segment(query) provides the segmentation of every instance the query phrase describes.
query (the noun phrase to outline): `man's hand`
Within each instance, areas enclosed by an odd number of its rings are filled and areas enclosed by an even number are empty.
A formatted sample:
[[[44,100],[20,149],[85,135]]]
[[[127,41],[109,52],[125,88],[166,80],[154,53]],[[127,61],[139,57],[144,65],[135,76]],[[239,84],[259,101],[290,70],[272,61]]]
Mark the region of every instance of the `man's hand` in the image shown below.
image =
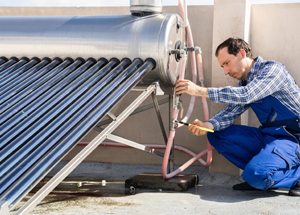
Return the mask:
[[[175,90],[176,94],[179,94],[186,93],[192,96],[199,96],[209,98],[208,93],[208,92],[207,88],[201,87],[188,80],[182,79],[183,80],[178,80],[176,83]]]
[[[214,128],[214,126],[209,122],[205,122],[199,121],[197,118],[193,123],[193,125],[190,125],[188,129],[195,135],[198,136],[206,135],[207,133],[207,131],[202,130],[197,127],[198,126],[207,128],[213,130]]]

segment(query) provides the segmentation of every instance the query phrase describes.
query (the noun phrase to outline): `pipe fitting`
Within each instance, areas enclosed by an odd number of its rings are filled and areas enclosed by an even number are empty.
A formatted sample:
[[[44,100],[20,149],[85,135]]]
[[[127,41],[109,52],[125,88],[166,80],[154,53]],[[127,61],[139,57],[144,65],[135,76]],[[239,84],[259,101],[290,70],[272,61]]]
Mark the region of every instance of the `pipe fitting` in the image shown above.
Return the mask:
[[[198,52],[198,54],[202,54],[202,51],[200,47],[196,46],[197,47],[194,47],[196,52]]]
[[[182,21],[182,22],[177,24],[177,27],[180,28],[184,28],[190,25],[186,22],[184,21]]]
[[[173,54],[182,55],[184,54],[186,50],[184,49],[173,49],[169,50],[169,55]]]
[[[195,51],[195,47],[185,47],[184,50],[187,51],[191,51],[189,52]]]
[[[130,0],[130,12],[135,16],[144,16],[156,14],[161,14],[162,12],[162,0]]]
[[[178,120],[174,119],[172,121],[172,128],[176,129],[178,126]]]
[[[174,103],[174,107],[173,105],[174,108],[172,109],[177,110],[180,109],[178,107],[180,103],[180,96],[182,95],[176,95]]]
[[[189,25],[187,13],[187,4],[186,0],[183,0],[183,12],[184,10],[183,19],[184,19],[182,23],[180,23],[180,27],[183,28],[188,27]],[[181,4],[180,0],[178,0],[179,4],[181,5]]]

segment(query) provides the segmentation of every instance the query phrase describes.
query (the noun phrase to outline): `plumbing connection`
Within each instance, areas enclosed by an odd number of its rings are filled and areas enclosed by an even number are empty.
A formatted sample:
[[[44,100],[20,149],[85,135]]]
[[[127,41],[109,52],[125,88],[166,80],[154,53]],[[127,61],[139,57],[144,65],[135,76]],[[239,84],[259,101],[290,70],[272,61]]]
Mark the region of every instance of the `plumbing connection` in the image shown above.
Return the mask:
[[[178,111],[178,107],[180,102],[180,95],[176,95],[172,118],[173,118],[173,124],[169,136],[164,156],[162,168],[162,174],[164,179],[168,179],[173,177],[181,172],[197,160],[204,166],[210,166],[212,159],[212,147],[207,139],[207,149],[196,155],[181,166],[176,170],[170,173],[167,173],[167,168],[171,149],[174,141],[175,133],[176,128],[182,127],[187,121],[191,115],[194,107],[196,97],[192,96],[186,116],[180,121],[184,122],[179,125],[175,120],[177,120],[179,109]],[[184,22],[180,24],[180,27],[185,27],[187,33],[188,41],[188,46],[191,47],[190,51],[192,74],[192,80],[196,85],[197,79],[197,75],[196,60],[195,51],[197,51],[197,61],[199,81],[202,87],[204,87],[204,79],[202,61],[201,49],[198,47],[194,47],[193,39],[191,30],[189,22],[187,16],[187,4],[186,0],[184,0],[183,7],[180,0],[178,0],[178,4],[181,14],[184,20]],[[179,79],[184,79],[184,75],[187,58],[187,54],[183,54]],[[204,115],[206,122],[209,118],[209,113],[206,98],[202,97],[202,102],[204,111]],[[205,162],[201,157],[207,154],[207,161]]]
[[[161,145],[145,145],[154,149],[165,149],[165,152],[162,167],[162,174],[164,179],[168,179],[173,177],[178,174],[184,170],[196,161],[199,161],[202,165],[207,166],[211,165],[212,157],[212,150],[213,148],[207,139],[207,148],[198,154],[195,153],[181,146],[174,146],[174,149],[188,154],[193,157],[185,163],[176,170],[168,174],[167,169],[171,148],[172,149],[176,129],[182,127],[187,122],[191,115],[194,107],[195,101],[195,97],[191,96],[188,110],[185,117],[179,122],[177,119],[178,118],[180,101],[180,96],[176,94],[172,116],[173,120],[173,124],[168,138],[167,146]],[[180,72],[179,79],[184,79],[185,70],[187,61],[187,51],[191,52],[190,53],[192,74],[192,79],[193,83],[197,84],[197,67],[198,69],[198,74],[200,85],[205,88],[204,81],[203,69],[202,60],[202,53],[200,48],[194,46],[193,38],[189,22],[187,18],[187,4],[185,0],[183,6],[179,0],[178,0],[178,4],[183,20],[179,27],[183,27],[186,29],[188,41],[188,47],[180,48],[182,49],[171,50],[169,54],[179,54],[183,57],[181,59]],[[205,121],[209,120],[209,113],[206,98],[202,97],[201,99],[203,107]],[[102,146],[123,147],[130,148],[130,146],[126,146],[122,144],[116,143],[106,143]],[[206,162],[201,158],[205,155],[207,155]],[[87,145],[87,143],[81,143],[77,145]],[[194,53],[197,52],[197,55]]]

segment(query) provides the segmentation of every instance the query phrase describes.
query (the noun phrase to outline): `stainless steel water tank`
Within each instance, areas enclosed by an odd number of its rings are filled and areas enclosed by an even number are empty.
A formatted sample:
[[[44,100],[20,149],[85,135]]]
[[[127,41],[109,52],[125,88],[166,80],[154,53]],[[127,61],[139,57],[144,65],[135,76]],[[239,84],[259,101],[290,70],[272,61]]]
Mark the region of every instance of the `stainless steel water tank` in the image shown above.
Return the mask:
[[[59,57],[63,59],[67,57],[75,58],[80,57],[87,59],[90,57],[97,59],[103,57],[109,59],[115,57],[119,59],[128,58],[133,59],[138,57],[144,60],[148,58],[153,58],[156,62],[156,68],[147,75],[142,81],[146,84],[154,81],[160,78],[165,85],[174,85],[178,76],[180,60],[176,60],[173,55],[168,54],[170,49],[174,49],[176,43],[185,44],[185,30],[177,27],[177,23],[182,20],[177,14],[155,14],[150,16],[140,17],[129,15],[96,16],[50,17],[0,17],[0,55],[8,58],[13,57],[29,57],[27,58],[37,57],[41,58],[46,57],[52,58]]]

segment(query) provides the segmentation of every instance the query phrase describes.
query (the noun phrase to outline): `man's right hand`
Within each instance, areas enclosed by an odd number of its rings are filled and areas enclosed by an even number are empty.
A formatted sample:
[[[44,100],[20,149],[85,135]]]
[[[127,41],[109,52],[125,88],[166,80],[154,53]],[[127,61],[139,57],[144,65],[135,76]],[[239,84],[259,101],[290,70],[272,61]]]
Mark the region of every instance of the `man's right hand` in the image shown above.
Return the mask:
[[[192,96],[199,96],[207,98],[209,98],[208,92],[208,88],[202,87],[193,83],[192,81],[184,79],[183,79],[176,81],[175,91],[177,95],[181,94],[186,93]]]
[[[204,127],[212,130],[214,129],[214,126],[209,122],[203,122],[197,119],[192,123],[194,124],[190,125],[188,129],[193,133],[193,135],[199,136],[206,135],[207,133],[207,131],[202,130],[196,126]]]

